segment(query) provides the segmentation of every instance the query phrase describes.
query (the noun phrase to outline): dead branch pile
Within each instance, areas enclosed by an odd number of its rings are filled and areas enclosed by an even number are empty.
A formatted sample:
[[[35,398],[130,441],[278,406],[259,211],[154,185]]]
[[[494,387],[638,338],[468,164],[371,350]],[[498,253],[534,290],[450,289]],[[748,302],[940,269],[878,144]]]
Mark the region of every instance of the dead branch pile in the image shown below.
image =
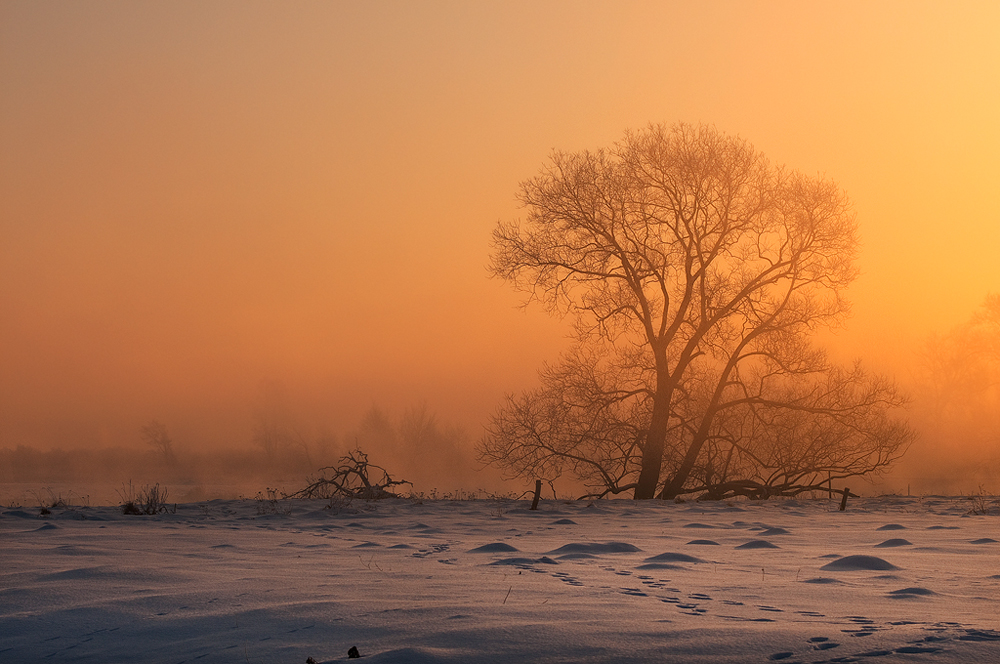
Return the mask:
[[[370,463],[367,454],[358,449],[340,458],[339,465],[320,468],[321,476],[303,489],[286,497],[292,498],[323,499],[342,497],[370,500],[398,497],[389,488],[406,484],[413,485],[410,481],[393,479],[383,467]]]

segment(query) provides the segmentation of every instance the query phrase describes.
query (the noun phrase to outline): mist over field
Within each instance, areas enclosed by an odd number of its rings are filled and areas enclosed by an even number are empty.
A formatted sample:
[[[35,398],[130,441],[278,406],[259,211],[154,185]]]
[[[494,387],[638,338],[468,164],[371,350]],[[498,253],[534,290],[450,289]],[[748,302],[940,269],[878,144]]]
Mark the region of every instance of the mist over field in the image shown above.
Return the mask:
[[[355,447],[424,494],[469,491],[522,494],[530,483],[508,480],[476,458],[484,427],[504,398],[539,386],[538,370],[570,349],[571,319],[550,314],[487,273],[494,227],[526,217],[518,185],[540,174],[552,153],[601,149],[652,123],[701,122],[747,140],[773,163],[834,181],[850,198],[861,241],[858,277],[846,291],[852,314],[835,329],[818,333],[819,343],[839,362],[861,361],[894,379],[911,400],[903,415],[918,434],[906,455],[883,476],[849,484],[854,492],[932,494],[1000,493],[1000,318],[990,319],[990,293],[1000,293],[1000,125],[1000,62],[1000,8],[986,1],[915,7],[906,2],[805,4],[791,2],[701,3],[311,3],[36,3],[0,3],[0,357],[0,503],[30,503],[47,487],[113,503],[123,483],[164,484],[178,502],[253,495],[269,486],[293,491]],[[155,421],[168,432],[169,452],[142,434]],[[578,484],[567,476],[553,482],[560,496],[580,495]]]

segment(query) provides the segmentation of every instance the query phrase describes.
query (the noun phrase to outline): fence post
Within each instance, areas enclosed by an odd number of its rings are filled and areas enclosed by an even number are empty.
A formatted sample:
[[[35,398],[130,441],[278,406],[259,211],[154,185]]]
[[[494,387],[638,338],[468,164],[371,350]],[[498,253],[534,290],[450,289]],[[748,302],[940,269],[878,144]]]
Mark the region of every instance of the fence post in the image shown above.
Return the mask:
[[[540,497],[542,482],[540,479],[536,479],[535,483],[535,487],[533,499],[532,504],[529,510],[537,510]]]
[[[846,487],[843,490],[843,495],[840,506],[839,511],[845,511],[846,509],[848,498],[850,494],[850,489]]]

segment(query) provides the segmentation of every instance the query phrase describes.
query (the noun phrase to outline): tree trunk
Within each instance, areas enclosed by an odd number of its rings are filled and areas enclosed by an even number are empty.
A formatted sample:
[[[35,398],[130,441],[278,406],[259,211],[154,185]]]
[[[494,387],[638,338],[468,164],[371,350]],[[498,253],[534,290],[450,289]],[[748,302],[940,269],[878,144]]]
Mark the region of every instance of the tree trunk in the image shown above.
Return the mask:
[[[642,452],[641,468],[639,477],[634,492],[634,500],[654,498],[660,474],[670,412],[670,391],[665,389],[658,389],[655,398],[651,420]]]
[[[693,468],[702,447],[707,439],[708,436],[699,431],[689,447],[681,464],[674,476],[665,486],[659,497],[666,500],[673,499],[681,493],[684,484],[688,478]]]

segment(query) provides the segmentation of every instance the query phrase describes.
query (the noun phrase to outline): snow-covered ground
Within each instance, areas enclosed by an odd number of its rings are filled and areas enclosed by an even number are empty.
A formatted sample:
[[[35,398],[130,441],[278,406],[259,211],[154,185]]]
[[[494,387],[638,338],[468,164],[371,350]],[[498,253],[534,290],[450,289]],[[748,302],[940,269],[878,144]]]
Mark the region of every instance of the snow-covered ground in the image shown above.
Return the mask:
[[[853,499],[845,513],[827,501],[697,503],[544,501],[536,513],[525,502],[392,500],[323,509],[323,502],[280,503],[275,514],[268,503],[225,501],[178,505],[176,514],[125,516],[115,507],[58,508],[43,519],[36,507],[0,510],[0,662],[209,662],[290,663],[346,661],[353,645],[368,662],[941,662],[1000,662],[1000,509],[993,503],[990,516],[967,515],[975,505],[965,498],[892,498]]]

